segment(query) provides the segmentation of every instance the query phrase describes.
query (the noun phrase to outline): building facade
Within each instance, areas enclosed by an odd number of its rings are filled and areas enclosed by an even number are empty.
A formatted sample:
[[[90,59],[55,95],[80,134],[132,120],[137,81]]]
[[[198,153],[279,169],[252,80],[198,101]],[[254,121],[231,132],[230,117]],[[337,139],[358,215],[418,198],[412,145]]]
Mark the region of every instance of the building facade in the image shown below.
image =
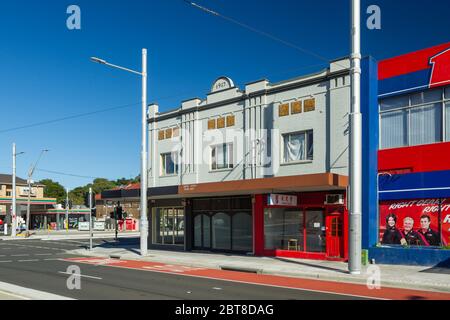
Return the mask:
[[[16,191],[17,215],[19,223],[18,227],[26,222],[26,216],[28,200],[28,195],[30,195],[30,211],[32,222],[29,227],[33,228],[34,215],[53,209],[56,203],[56,199],[44,197],[44,185],[38,184],[32,184],[31,193],[26,180],[16,177]],[[0,218],[11,226],[12,198],[12,176],[7,174],[0,174]]]
[[[215,81],[205,100],[195,98],[182,102],[180,108],[160,113],[156,104],[149,105],[149,247],[177,249],[244,253],[262,256],[277,256],[343,260],[347,258],[347,245],[348,213],[347,209],[348,157],[350,94],[349,59],[331,61],[329,68],[318,73],[277,83],[262,80],[246,84],[244,89],[237,88],[231,79],[223,76]]]
[[[450,42],[385,60],[379,63],[379,119],[380,123],[379,158],[379,206],[378,215],[369,217],[372,227],[366,234],[364,246],[369,249],[371,257],[381,262],[392,263],[450,266],[450,101]]]

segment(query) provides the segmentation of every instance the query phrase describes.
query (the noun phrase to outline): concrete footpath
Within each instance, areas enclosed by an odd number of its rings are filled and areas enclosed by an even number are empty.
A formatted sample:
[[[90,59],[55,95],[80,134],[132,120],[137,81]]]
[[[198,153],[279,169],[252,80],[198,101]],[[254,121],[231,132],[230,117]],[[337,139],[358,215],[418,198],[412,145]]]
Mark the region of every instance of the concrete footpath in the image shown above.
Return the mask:
[[[324,261],[271,257],[261,257],[199,252],[185,252],[158,250],[149,250],[147,257],[140,257],[138,248],[134,245],[114,247],[97,246],[91,251],[84,249],[69,250],[68,253],[85,256],[105,257],[128,260],[141,260],[193,267],[230,270],[312,279],[363,284],[373,283],[370,279],[377,279],[377,272],[379,272],[380,286],[450,293],[450,269],[413,266],[383,265],[374,265],[364,266],[362,274],[357,276],[351,275],[347,272],[347,263],[341,262]]]
[[[0,240],[8,241],[9,240],[61,240],[68,239],[66,240],[75,239],[89,239],[89,231],[80,231],[74,230],[66,231],[63,230],[59,231],[53,231],[49,232],[41,231],[32,232],[32,234],[28,237],[26,237],[22,234],[17,235],[15,239],[10,236],[0,236]],[[97,239],[100,238],[115,238],[115,231],[93,231],[93,238]],[[138,237],[140,232],[130,231],[125,232],[119,232],[118,235],[119,238],[132,237]]]
[[[0,282],[0,300],[60,300],[74,300],[70,298],[50,293],[42,291],[27,288],[7,283],[3,282]]]

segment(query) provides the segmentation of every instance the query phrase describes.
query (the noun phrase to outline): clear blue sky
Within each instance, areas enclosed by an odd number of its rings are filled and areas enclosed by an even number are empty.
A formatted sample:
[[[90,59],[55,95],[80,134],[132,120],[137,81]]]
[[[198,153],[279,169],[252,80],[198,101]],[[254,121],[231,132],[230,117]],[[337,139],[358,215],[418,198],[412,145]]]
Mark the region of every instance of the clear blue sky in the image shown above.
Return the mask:
[[[89,62],[89,57],[94,55],[139,70],[142,46],[149,49],[149,102],[158,101],[161,110],[177,108],[182,100],[197,96],[203,98],[216,78],[222,75],[230,76],[238,85],[265,77],[273,82],[316,71],[325,66],[323,61],[191,7],[180,0],[155,0],[151,1],[129,0],[106,0],[44,1],[17,0],[0,2],[0,161],[0,172],[11,172],[11,143],[16,142],[19,150],[27,153],[18,158],[18,175],[25,178],[27,169],[37,158],[41,149],[46,148],[52,150],[42,158],[39,167],[43,169],[113,179],[139,175],[140,127],[140,105],[35,127],[1,133],[3,130],[91,111],[140,102],[140,77]],[[349,0],[195,0],[200,4],[330,59],[346,56],[349,51]],[[446,0],[421,1],[401,0],[362,0],[362,7],[377,3],[382,9],[382,31],[363,30],[363,53],[382,59],[449,41],[450,19],[450,2]],[[66,7],[71,4],[80,5],[82,13],[82,31],[69,31],[66,27]],[[70,188],[89,183],[89,179],[71,177],[36,171],[35,179],[51,178]]]

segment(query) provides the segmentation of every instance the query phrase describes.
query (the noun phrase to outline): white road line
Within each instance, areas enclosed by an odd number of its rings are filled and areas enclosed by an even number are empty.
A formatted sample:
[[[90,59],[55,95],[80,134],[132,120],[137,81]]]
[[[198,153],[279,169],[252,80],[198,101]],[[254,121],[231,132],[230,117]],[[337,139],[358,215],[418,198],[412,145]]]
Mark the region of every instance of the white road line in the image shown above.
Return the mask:
[[[18,260],[18,262],[36,262],[40,260],[38,259],[31,259],[27,260]]]
[[[8,260],[4,261],[0,261],[0,263],[9,263],[13,261],[11,260]]]
[[[55,258],[51,258],[49,259],[42,259],[45,261],[57,261],[62,259]]]
[[[76,274],[60,271],[58,273],[74,276],[78,276],[82,277],[95,279],[100,280],[102,280],[102,278],[98,277],[85,275],[81,274]]]
[[[29,256],[29,254],[20,254],[16,255],[10,255],[13,257],[18,257]]]
[[[50,253],[44,253],[42,254],[35,254],[33,255],[40,256],[44,256],[53,255]]]

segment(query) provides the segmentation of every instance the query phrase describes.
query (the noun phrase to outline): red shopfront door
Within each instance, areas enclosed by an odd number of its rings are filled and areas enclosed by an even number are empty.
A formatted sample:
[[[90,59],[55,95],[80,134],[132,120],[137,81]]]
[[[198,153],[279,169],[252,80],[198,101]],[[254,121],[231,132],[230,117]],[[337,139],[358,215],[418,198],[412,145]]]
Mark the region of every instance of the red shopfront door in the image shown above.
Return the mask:
[[[342,257],[343,231],[342,233],[343,226],[342,217],[339,215],[328,215],[326,218],[326,251],[327,257]]]

